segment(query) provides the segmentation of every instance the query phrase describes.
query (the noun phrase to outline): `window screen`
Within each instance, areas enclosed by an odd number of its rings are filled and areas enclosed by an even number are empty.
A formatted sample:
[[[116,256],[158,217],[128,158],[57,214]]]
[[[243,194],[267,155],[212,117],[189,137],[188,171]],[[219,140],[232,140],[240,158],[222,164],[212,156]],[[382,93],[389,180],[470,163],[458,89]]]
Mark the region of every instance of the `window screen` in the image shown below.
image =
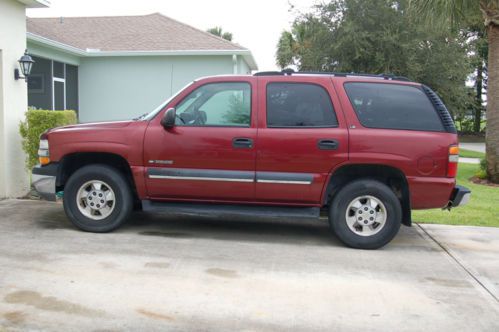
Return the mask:
[[[204,85],[193,91],[177,105],[176,110],[178,117],[175,124],[182,126],[239,126],[250,127],[251,101],[251,84],[235,82],[236,83],[212,83]]]
[[[442,123],[432,104],[423,91],[417,87],[404,85],[380,83],[346,83],[344,86],[350,100],[359,119],[364,127],[375,128],[432,131],[444,131]]]
[[[267,127],[334,127],[338,125],[336,117],[330,97],[327,91],[319,85],[298,83],[269,83],[267,86]]]
[[[64,63],[53,61],[53,76],[55,77],[64,79],[65,78],[64,71]]]

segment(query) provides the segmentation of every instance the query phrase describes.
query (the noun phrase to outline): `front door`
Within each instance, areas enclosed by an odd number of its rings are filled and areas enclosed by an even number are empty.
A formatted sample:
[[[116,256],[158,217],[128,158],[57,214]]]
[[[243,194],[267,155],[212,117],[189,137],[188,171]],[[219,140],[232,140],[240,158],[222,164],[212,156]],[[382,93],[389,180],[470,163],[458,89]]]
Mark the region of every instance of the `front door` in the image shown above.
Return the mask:
[[[206,83],[195,83],[188,94],[176,104],[177,120],[174,128],[166,130],[160,125],[158,118],[151,122],[146,133],[144,149],[144,159],[147,166],[146,182],[149,196],[154,199],[218,201],[230,202],[253,201],[255,185],[254,180],[255,173],[256,113],[255,79],[251,77],[244,81],[226,81]],[[162,111],[157,117],[164,116]]]
[[[258,85],[260,98],[259,109],[259,124],[256,172],[256,200],[264,202],[306,205],[319,205],[322,193],[330,173],[334,168],[348,159],[348,131],[330,78],[326,76],[281,76],[259,77]]]

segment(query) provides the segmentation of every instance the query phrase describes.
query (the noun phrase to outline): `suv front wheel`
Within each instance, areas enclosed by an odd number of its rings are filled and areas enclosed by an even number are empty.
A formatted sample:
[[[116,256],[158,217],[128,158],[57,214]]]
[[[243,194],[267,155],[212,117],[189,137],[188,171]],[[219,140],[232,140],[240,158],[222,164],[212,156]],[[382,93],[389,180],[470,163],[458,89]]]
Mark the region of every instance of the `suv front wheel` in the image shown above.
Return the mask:
[[[397,233],[401,224],[402,214],[400,202],[391,189],[383,183],[375,180],[365,179],[354,181],[344,186],[335,196],[330,204],[329,219],[330,225],[333,231],[342,242],[351,247],[362,249],[376,249],[385,245],[393,239]]]
[[[94,232],[108,232],[120,226],[129,216],[132,210],[133,204],[133,200],[129,184],[124,175],[116,169],[105,165],[101,165],[96,164],[82,167],[72,174],[65,186],[63,199],[64,207],[67,216],[75,226],[85,231]]]

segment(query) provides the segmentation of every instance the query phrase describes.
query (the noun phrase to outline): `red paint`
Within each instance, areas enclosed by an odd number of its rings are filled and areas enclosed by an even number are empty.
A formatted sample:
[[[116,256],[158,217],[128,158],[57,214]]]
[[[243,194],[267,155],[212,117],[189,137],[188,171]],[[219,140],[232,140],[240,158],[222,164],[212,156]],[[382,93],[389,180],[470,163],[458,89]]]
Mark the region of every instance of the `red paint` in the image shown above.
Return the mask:
[[[343,88],[343,84],[348,81],[380,82],[376,79],[362,78],[295,75],[291,76],[234,76],[205,78],[196,82],[178,95],[151,121],[129,121],[69,126],[51,130],[47,135],[50,147],[50,157],[53,162],[60,161],[64,156],[79,152],[99,152],[116,154],[124,158],[130,166],[140,199],[174,200],[216,202],[235,202],[311,206],[321,206],[328,181],[335,170],[344,165],[357,164],[387,165],[402,171],[408,180],[412,209],[443,207],[448,201],[455,184],[455,177],[448,159],[449,146],[457,144],[457,135],[449,133],[378,129],[368,129],[361,125]],[[203,84],[230,81],[251,83],[252,89],[252,105],[251,126],[247,128],[225,127],[175,127],[167,131],[160,125],[160,120],[167,108],[174,107],[189,93]],[[306,82],[322,86],[330,95],[339,123],[337,128],[307,128],[279,129],[266,127],[266,84],[273,81]],[[311,185],[244,182],[229,182],[167,179],[149,179],[146,173],[149,167],[224,170],[306,173],[314,175]],[[236,149],[231,146],[233,137],[252,138],[255,146],[251,149]],[[319,150],[316,144],[319,139],[336,139],[339,143],[338,150]],[[149,160],[173,160],[173,165],[150,163]],[[382,83],[419,85],[415,83],[384,80]]]

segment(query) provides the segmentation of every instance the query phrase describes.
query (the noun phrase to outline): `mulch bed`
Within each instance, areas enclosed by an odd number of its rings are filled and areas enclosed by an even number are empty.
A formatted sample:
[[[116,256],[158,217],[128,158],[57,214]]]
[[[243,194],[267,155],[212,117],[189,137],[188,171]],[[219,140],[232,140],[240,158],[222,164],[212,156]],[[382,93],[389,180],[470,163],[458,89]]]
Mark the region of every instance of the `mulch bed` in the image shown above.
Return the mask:
[[[486,179],[481,179],[475,176],[472,177],[468,180],[474,183],[474,184],[490,186],[491,187],[499,187],[499,184],[493,183],[489,181]]]

